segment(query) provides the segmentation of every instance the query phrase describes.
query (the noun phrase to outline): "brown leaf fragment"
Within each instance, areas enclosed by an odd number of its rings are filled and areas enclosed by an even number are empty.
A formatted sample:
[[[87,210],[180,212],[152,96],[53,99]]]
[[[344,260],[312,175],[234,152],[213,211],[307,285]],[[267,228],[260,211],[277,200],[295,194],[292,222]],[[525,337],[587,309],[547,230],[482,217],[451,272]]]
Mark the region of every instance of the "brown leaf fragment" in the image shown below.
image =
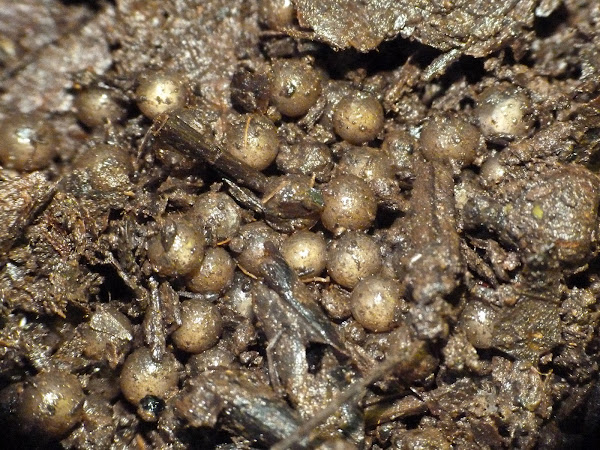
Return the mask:
[[[300,26],[313,29],[314,39],[326,42],[332,46],[341,49],[352,47],[360,51],[365,52],[375,49],[383,40],[390,39],[400,35],[405,38],[412,38],[422,43],[444,51],[460,49],[462,53],[478,57],[484,56],[507,45],[519,37],[523,28],[532,25],[537,0],[460,0],[451,2],[444,0],[334,0],[325,2],[320,0],[295,0]]]
[[[48,185],[46,176],[39,172],[35,172],[21,177],[5,177],[0,174],[0,252],[4,253],[9,250],[12,244],[20,235],[35,213],[36,208],[40,206],[54,190],[52,185]]]

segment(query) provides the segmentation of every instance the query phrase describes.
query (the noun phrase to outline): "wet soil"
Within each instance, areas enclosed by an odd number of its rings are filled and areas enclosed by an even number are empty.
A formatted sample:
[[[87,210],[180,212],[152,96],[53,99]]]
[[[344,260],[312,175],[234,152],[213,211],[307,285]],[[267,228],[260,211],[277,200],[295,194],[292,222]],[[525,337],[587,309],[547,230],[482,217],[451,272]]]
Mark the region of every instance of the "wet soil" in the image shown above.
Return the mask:
[[[0,0],[0,418],[7,448],[127,449],[262,448],[374,449],[587,448],[600,437],[600,387],[598,383],[600,312],[599,207],[600,197],[600,4],[591,0],[398,0],[88,0]],[[159,80],[151,92],[147,80]]]

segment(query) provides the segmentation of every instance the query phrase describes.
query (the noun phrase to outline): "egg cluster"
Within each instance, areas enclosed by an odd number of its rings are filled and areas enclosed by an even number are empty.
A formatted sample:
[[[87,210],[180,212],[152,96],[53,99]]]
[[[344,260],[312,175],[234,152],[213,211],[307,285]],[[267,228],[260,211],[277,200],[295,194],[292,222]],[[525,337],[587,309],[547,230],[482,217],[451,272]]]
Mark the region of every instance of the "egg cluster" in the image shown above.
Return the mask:
[[[224,78],[211,78],[222,98],[198,83],[183,65],[157,69],[156,63],[124,75],[122,66],[102,74],[73,74],[69,109],[60,115],[68,130],[59,133],[51,115],[8,113],[0,122],[0,162],[4,180],[42,173],[54,189],[30,208],[41,238],[26,235],[15,240],[23,252],[11,254],[11,277],[28,251],[49,251],[66,264],[46,278],[69,277],[68,267],[85,264],[80,298],[9,312],[7,322],[24,333],[36,329],[40,314],[59,317],[49,325],[39,325],[50,337],[23,366],[26,376],[16,376],[10,363],[0,397],[2,414],[41,442],[68,441],[73,448],[88,444],[89,429],[106,428],[146,449],[142,435],[160,441],[186,427],[205,429],[221,426],[249,438],[237,415],[241,409],[275,404],[297,421],[318,411],[317,398],[332,398],[356,378],[348,366],[365,376],[368,366],[392,359],[395,381],[381,381],[373,391],[392,402],[412,382],[419,389],[456,381],[464,372],[485,376],[492,371],[477,359],[515,353],[498,335],[503,309],[519,303],[522,280],[545,269],[578,274],[590,260],[596,231],[597,198],[562,195],[563,204],[580,211],[581,229],[569,235],[559,213],[550,212],[552,184],[539,182],[531,174],[546,173],[530,149],[548,144],[550,157],[562,161],[565,146],[550,138],[529,144],[542,125],[540,93],[535,82],[510,73],[497,82],[482,68],[477,76],[426,83],[418,62],[406,57],[391,70],[389,49],[381,58],[346,51],[335,54],[323,45],[281,36],[298,22],[295,1],[264,0],[253,13],[265,43],[242,55]],[[359,443],[335,424],[339,418],[319,426],[319,449],[355,449]],[[521,344],[538,358],[561,340],[531,327],[535,345]],[[369,405],[362,407],[372,429],[405,413]],[[422,415],[446,399],[442,396],[406,406],[407,416]],[[578,179],[582,186],[597,195],[591,175],[573,172],[556,174],[556,180]],[[408,444],[397,448],[434,448],[419,445],[422,429],[401,425]],[[257,403],[243,403],[255,382],[285,399],[273,400],[256,387]],[[433,433],[422,440],[439,441],[439,448],[451,448],[442,435]],[[576,239],[573,234],[587,238],[569,257],[563,257]],[[306,367],[300,375],[286,372],[287,363]],[[386,441],[383,425],[368,439]],[[502,289],[522,267],[525,277]],[[64,150],[80,136],[86,136],[83,145]],[[339,410],[349,428],[352,411]],[[199,385],[205,374],[214,374],[214,381]],[[546,314],[560,323],[557,307]],[[248,379],[228,378],[236,370]],[[256,432],[262,445],[271,439]],[[556,222],[556,234],[544,221]],[[510,229],[506,217],[519,225]]]

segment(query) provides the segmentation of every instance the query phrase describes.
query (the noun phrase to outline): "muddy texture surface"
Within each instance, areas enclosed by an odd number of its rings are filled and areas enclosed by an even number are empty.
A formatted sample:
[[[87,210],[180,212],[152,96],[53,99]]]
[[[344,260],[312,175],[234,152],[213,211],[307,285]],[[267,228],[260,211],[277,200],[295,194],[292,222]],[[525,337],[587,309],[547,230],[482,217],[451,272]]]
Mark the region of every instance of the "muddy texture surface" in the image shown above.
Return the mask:
[[[0,418],[6,448],[156,449],[542,449],[587,448],[600,437],[599,333],[600,73],[600,4],[590,0],[397,1],[385,0],[96,0],[0,0]]]

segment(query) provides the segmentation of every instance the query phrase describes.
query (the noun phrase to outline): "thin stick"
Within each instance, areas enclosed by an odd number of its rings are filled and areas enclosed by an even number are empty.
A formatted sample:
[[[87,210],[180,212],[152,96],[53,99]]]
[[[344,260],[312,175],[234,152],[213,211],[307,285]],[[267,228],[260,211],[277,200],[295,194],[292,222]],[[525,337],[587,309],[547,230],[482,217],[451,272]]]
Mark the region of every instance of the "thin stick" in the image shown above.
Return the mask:
[[[346,403],[352,399],[359,396],[362,391],[388,373],[397,365],[401,362],[403,356],[399,355],[391,358],[383,362],[377,366],[365,377],[354,382],[311,419],[299,427],[289,436],[271,447],[271,450],[284,450],[291,448],[295,445],[300,443],[308,437],[311,431],[324,422],[340,408]]]
[[[157,119],[151,131],[153,135],[163,140],[180,152],[193,158],[200,158],[231,178],[235,179],[237,183],[248,187],[261,193],[265,192],[267,188],[268,177],[261,172],[236,159],[231,155],[223,151],[208,135],[208,129],[205,133],[194,125],[193,117],[187,117],[192,113],[188,110],[179,110]]]

